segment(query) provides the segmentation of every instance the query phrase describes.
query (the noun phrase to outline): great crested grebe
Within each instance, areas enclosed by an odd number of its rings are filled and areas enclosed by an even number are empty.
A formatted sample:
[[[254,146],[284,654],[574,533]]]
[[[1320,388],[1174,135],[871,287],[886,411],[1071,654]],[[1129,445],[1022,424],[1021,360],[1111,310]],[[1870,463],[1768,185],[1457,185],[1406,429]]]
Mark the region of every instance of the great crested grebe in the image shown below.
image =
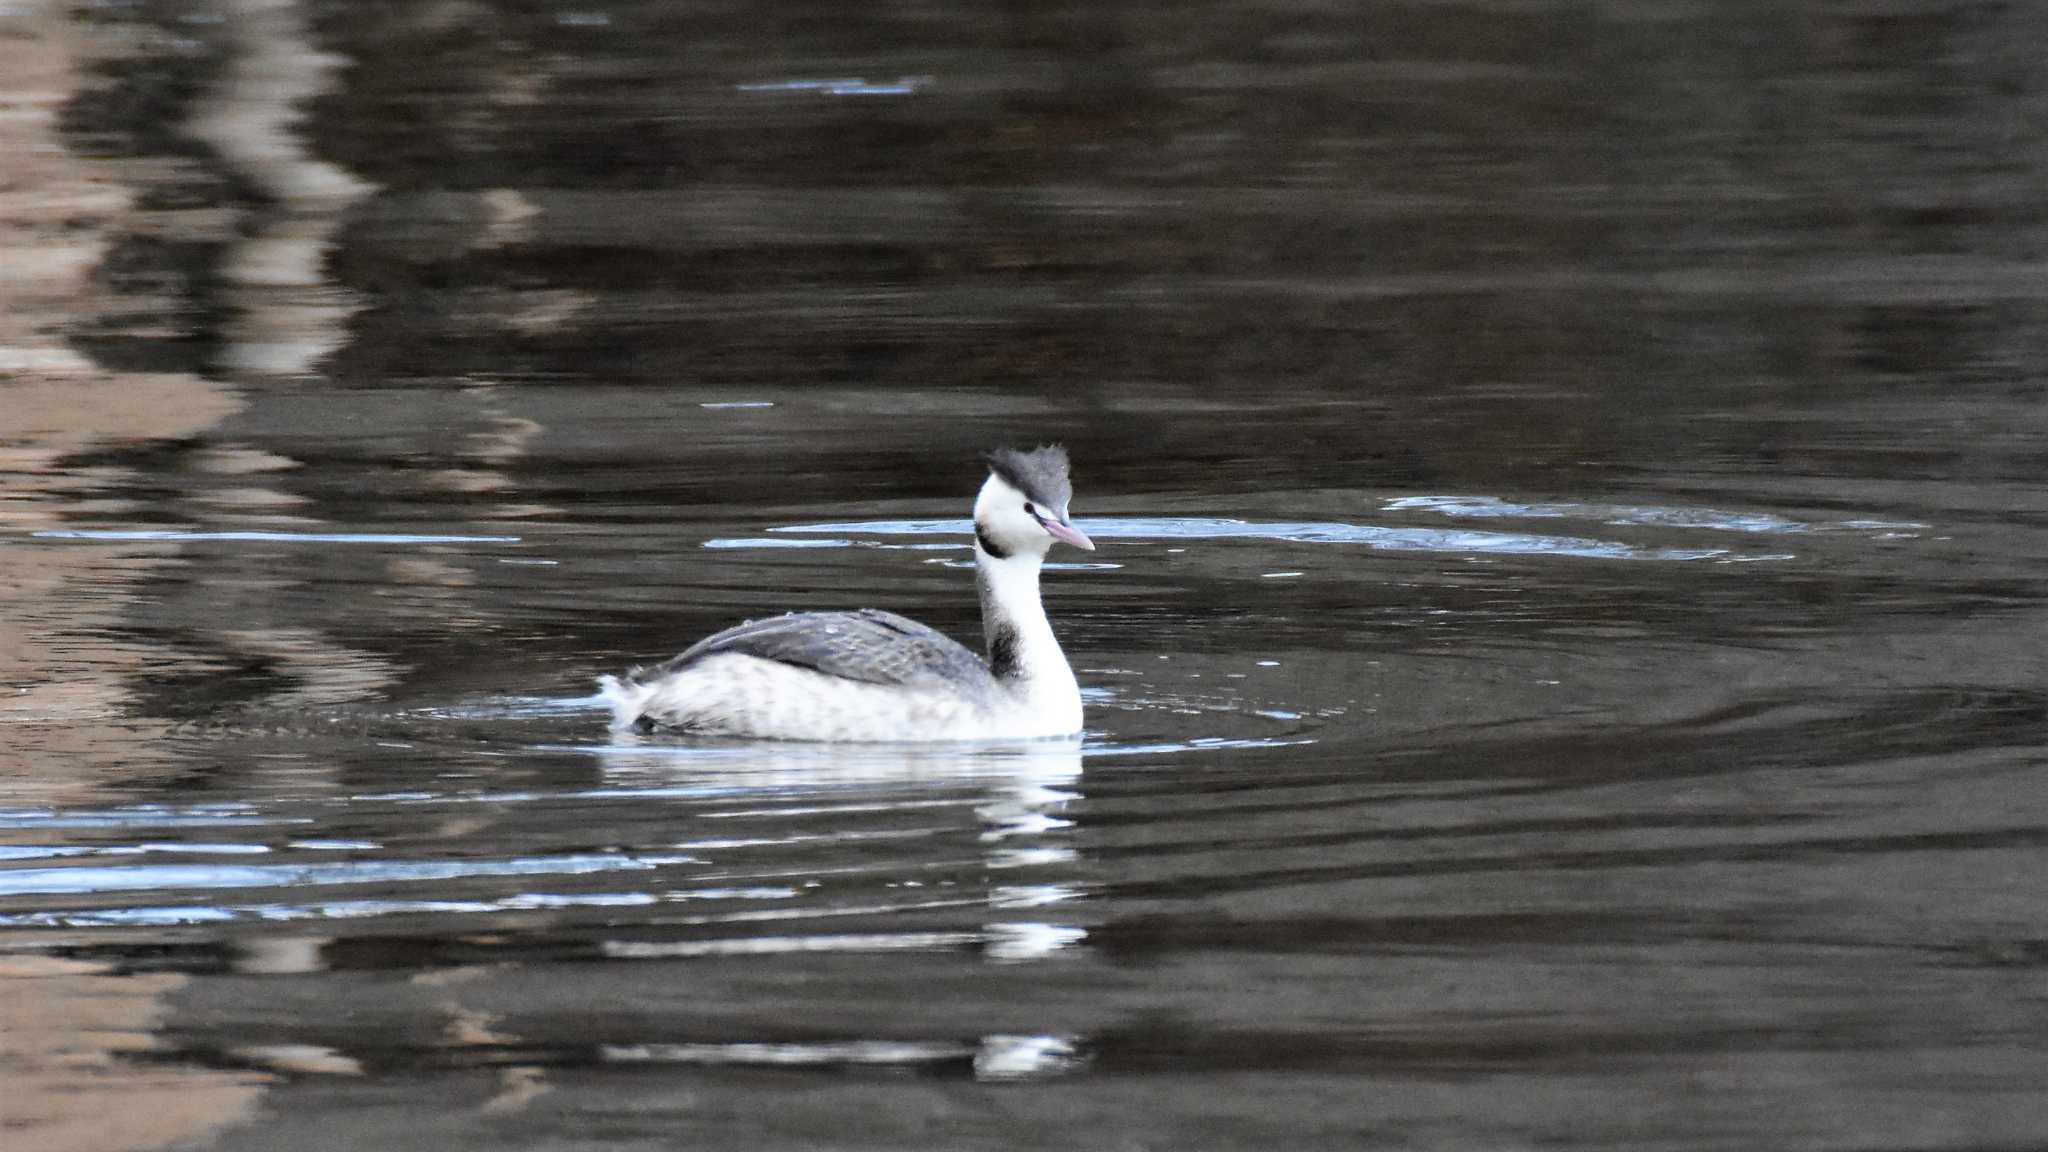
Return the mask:
[[[987,457],[990,473],[974,504],[975,562],[987,652],[986,660],[936,630],[893,613],[877,610],[792,613],[736,626],[708,637],[665,663],[598,681],[615,727],[782,740],[874,742],[1036,738],[1075,735],[1082,727],[1079,687],[1040,604],[1039,575],[1046,554],[1055,540],[1092,552],[1094,544],[1069,518],[1071,487],[1067,454],[1058,446],[1026,452],[999,448]]]

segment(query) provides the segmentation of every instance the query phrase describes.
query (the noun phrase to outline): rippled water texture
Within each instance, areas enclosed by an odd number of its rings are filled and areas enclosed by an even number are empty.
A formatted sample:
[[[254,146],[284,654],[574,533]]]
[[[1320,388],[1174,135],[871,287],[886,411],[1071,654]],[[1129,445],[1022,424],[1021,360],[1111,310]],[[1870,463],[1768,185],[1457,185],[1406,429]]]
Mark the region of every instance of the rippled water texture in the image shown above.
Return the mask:
[[[1980,3],[790,4],[37,0],[0,5],[0,1145],[67,1152],[140,1149],[2021,1149],[2048,1134],[2048,660],[2048,276],[2048,66],[2036,7]],[[1059,440],[1076,458],[1076,514],[1098,551],[1054,554],[1048,603],[1088,697],[1088,734],[1076,745],[811,748],[609,735],[593,679],[770,611],[880,606],[976,636],[966,516],[986,447]]]

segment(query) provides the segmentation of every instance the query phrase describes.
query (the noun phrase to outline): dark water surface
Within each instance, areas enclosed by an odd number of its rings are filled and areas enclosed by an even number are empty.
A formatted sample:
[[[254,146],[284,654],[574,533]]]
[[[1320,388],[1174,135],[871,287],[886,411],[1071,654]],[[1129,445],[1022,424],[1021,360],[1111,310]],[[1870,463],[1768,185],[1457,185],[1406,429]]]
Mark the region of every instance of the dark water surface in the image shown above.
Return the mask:
[[[2048,71],[2038,10],[1996,3],[751,4],[151,2],[0,5],[0,90],[43,112],[0,125],[11,278],[0,284],[0,1027],[0,1143],[26,1149],[2025,1148],[2048,1136],[2048,200]],[[1047,575],[1051,611],[1090,700],[1082,746],[837,749],[611,738],[588,697],[592,678],[770,610],[876,605],[976,636],[964,519],[987,445],[1058,440],[1075,453],[1078,519],[1101,547]]]

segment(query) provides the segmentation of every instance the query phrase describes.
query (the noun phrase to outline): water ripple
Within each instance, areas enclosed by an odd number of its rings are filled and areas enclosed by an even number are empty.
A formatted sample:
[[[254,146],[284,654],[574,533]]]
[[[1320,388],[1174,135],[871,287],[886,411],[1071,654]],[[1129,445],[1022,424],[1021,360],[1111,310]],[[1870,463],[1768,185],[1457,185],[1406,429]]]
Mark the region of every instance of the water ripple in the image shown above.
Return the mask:
[[[106,829],[136,827],[234,827],[314,823],[311,817],[277,817],[261,815],[247,805],[207,805],[184,807],[145,804],[126,808],[100,810],[0,809],[0,829]]]
[[[110,541],[174,542],[210,541],[372,544],[513,543],[521,543],[522,537],[490,535],[439,535],[435,534],[255,531],[117,530],[44,530],[31,533],[35,538]]]
[[[1090,536],[1099,539],[1260,539],[1302,543],[1356,544],[1379,550],[1464,553],[1554,555],[1599,559],[1681,561],[1709,559],[1729,554],[1724,548],[1642,548],[1618,542],[1579,537],[1448,529],[1404,528],[1334,522],[1249,521],[1223,518],[1139,518],[1093,518],[1078,522]],[[781,526],[769,530],[779,533],[910,535],[970,535],[971,520],[878,520]],[[722,546],[735,546],[736,541],[722,541]]]
[[[1487,496],[1445,496],[1423,495],[1389,500],[1383,506],[1384,511],[1429,511],[1452,517],[1516,519],[1586,519],[1617,526],[1646,526],[1751,533],[1793,534],[1834,530],[1915,530],[1930,527],[1920,522],[1860,519],[1829,523],[1809,523],[1770,513],[1740,513],[1717,510],[1565,501],[1523,503]]]
[[[928,76],[902,76],[891,81],[875,82],[859,77],[797,78],[736,84],[734,90],[745,93],[790,92],[811,92],[834,96],[891,96],[915,94],[930,83],[932,78]]]
[[[494,899],[354,899],[297,904],[275,903],[220,905],[162,905],[85,909],[59,909],[0,915],[0,928],[111,928],[149,926],[168,927],[255,921],[275,923],[320,920],[355,920],[397,915],[466,915],[588,907],[611,908],[705,901],[787,899],[802,894],[788,886],[751,886],[651,892],[521,893]]]
[[[975,1048],[960,1044],[869,1041],[798,1043],[708,1043],[605,1045],[601,1051],[607,1061],[626,1063],[726,1064],[775,1066],[862,1065],[900,1065],[972,1058]]]
[[[132,845],[85,846],[27,845],[0,845],[0,862],[31,859],[64,858],[86,856],[130,856],[151,853],[167,853],[221,855],[231,854],[250,855],[269,853],[272,849],[263,845],[232,843],[162,843],[152,842]]]
[[[738,938],[656,942],[634,941],[603,941],[600,946],[602,956],[612,959],[662,959],[773,955],[797,953],[856,953],[939,950],[983,944],[985,933],[969,932],[911,932],[782,936],[758,936]]]
[[[855,1040],[840,1041],[606,1044],[599,1050],[604,1061],[627,1064],[671,1064],[797,1068],[878,1066],[897,1067],[968,1064],[978,1080],[1008,1080],[1041,1078],[1075,1072],[1087,1063],[1079,1051],[1080,1038],[1068,1035],[997,1035],[985,1036],[974,1042]]]
[[[494,876],[565,875],[632,870],[649,870],[671,863],[692,862],[692,857],[649,857],[595,854],[491,860],[350,861],[334,863],[286,865],[151,865],[26,869],[0,872],[0,896],[155,890],[184,890],[334,885],[380,882],[418,882]]]

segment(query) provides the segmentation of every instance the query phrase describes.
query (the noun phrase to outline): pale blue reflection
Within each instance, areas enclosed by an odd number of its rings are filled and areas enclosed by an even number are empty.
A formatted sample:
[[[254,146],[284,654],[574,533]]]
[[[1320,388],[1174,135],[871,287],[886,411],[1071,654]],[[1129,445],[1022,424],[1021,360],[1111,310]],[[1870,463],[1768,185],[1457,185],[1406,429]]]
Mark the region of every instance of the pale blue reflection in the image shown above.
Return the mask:
[[[766,537],[719,537],[704,541],[701,547],[712,550],[873,548],[891,550],[946,551],[964,550],[970,546],[965,543],[939,543],[887,544],[874,541],[860,541],[836,538],[795,539]],[[972,561],[960,561],[957,566],[972,567]]]
[[[1382,507],[1388,511],[1426,511],[1454,517],[1492,519],[1585,519],[1613,525],[1644,526],[1751,533],[1794,534],[1835,530],[1861,530],[1924,529],[1929,525],[1911,521],[1851,520],[1835,522],[1806,522],[1775,514],[1726,512],[1721,510],[1564,501],[1552,502],[1516,502],[1489,496],[1438,496],[1424,495],[1388,500]]]
[[[1554,555],[1601,559],[1680,561],[1707,559],[1727,554],[1725,549],[1640,548],[1621,543],[1587,538],[1469,530],[1390,527],[1332,522],[1259,522],[1220,518],[1090,518],[1076,523],[1095,539],[1262,539],[1301,543],[1355,544],[1379,550],[1462,553]],[[967,535],[973,531],[971,520],[880,520],[771,527],[770,532],[791,533],[910,535]]]
[[[186,890],[336,885],[376,882],[415,882],[498,876],[557,875],[655,869],[667,864],[695,862],[688,856],[574,855],[494,860],[353,861],[316,864],[239,865],[160,865],[27,869],[0,872],[0,896],[31,894],[66,894],[150,890]]]
[[[752,901],[794,898],[802,893],[785,886],[753,886],[646,892],[522,893],[496,899],[360,899],[312,902],[217,905],[164,905],[117,908],[52,910],[0,915],[0,927],[29,928],[67,928],[201,925],[242,921],[285,922],[363,919],[394,915],[465,915],[588,907],[626,907],[722,900]]]
[[[704,542],[702,547],[715,550],[738,549],[829,549],[854,547],[854,541],[843,539],[784,539],[753,537],[739,538],[715,538]]]
[[[662,959],[831,953],[869,953],[899,951],[932,951],[981,944],[985,938],[981,932],[928,931],[920,932],[773,935],[720,939],[652,942],[614,940],[601,942],[601,954],[610,959]]]
[[[236,843],[169,843],[152,842],[133,845],[75,846],[37,845],[0,845],[0,861],[91,856],[131,856],[152,853],[167,853],[197,855],[251,855],[266,854],[272,851],[268,846]]]
[[[392,533],[327,533],[242,530],[228,531],[139,530],[40,530],[30,534],[36,538],[111,541],[175,542],[209,541],[372,544],[511,543],[519,543],[523,538],[516,536],[446,535]]]
[[[836,96],[872,96],[913,94],[929,84],[932,78],[928,76],[904,76],[888,82],[873,82],[857,77],[825,78],[800,78],[736,84],[736,91],[751,93],[786,92],[811,92]]]
[[[600,1058],[609,1063],[798,1068],[841,1067],[905,1067],[970,1062],[977,1080],[1002,1081],[1037,1079],[1073,1073],[1086,1065],[1079,1036],[1063,1034],[991,1034],[972,1041],[907,1041],[872,1039],[799,1042],[707,1042],[608,1044],[599,1047]]]
[[[128,808],[96,810],[0,809],[0,829],[106,829],[136,827],[235,827],[308,824],[314,821],[309,817],[276,817],[260,815],[247,805],[175,807],[160,805],[138,805]]]

